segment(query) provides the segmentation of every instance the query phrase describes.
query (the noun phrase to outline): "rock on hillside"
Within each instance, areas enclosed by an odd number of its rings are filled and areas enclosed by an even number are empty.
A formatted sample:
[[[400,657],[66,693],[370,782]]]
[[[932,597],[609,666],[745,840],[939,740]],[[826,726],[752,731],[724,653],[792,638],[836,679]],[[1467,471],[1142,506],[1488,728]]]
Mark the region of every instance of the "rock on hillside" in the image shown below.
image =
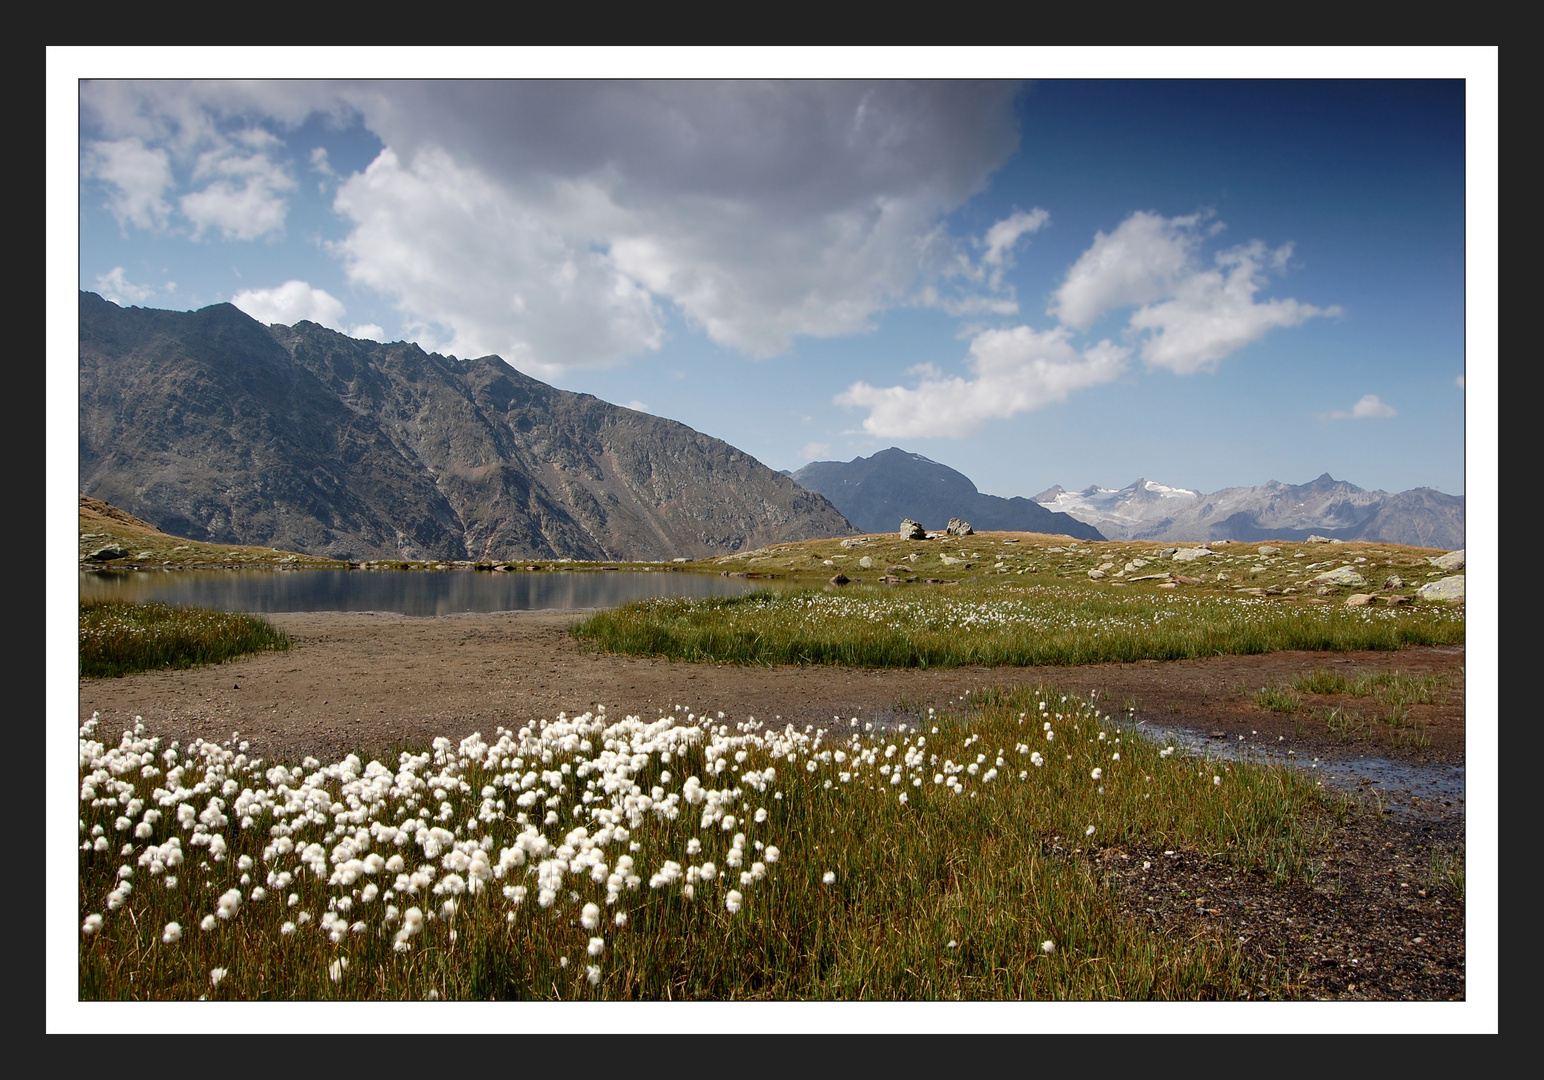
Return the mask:
[[[523,375],[495,356],[466,361],[425,352],[412,343],[359,341],[309,322],[265,327],[228,303],[186,313],[117,306],[92,293],[80,294],[79,488],[173,534],[204,541],[263,545],[336,558],[520,558],[655,559],[710,556],[782,541],[850,535],[855,529],[830,503],[726,443],[680,424],[559,389]]]
[[[791,475],[800,484],[827,497],[857,528],[866,533],[893,532],[903,518],[913,518],[929,529],[942,531],[951,518],[966,518],[976,530],[1038,532],[1094,540],[1104,539],[1098,528],[1020,497],[1006,498],[980,493],[970,479],[953,469],[916,454],[891,447],[868,458],[859,457],[850,462],[823,461],[810,463]]]

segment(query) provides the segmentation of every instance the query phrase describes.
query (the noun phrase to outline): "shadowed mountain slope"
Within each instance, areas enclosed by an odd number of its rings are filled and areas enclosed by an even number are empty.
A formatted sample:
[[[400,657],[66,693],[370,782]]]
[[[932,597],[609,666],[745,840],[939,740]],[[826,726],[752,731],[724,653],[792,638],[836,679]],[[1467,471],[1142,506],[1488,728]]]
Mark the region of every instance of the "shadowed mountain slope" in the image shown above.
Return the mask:
[[[265,327],[227,303],[187,313],[119,307],[92,293],[80,294],[79,489],[179,536],[220,543],[257,544],[337,558],[697,558],[790,540],[849,535],[854,528],[830,503],[728,444],[678,423],[552,387],[516,371],[496,356],[467,360],[426,353],[413,343],[358,341],[310,322]]]
[[[931,529],[942,530],[952,516],[968,520],[975,529],[1063,534],[1084,539],[1104,539],[1098,529],[1066,514],[1051,511],[1024,497],[1006,498],[980,493],[967,476],[930,459],[892,447],[866,458],[859,457],[850,462],[812,462],[791,475],[799,484],[828,498],[860,531],[876,533],[896,531],[903,518],[910,518]]]

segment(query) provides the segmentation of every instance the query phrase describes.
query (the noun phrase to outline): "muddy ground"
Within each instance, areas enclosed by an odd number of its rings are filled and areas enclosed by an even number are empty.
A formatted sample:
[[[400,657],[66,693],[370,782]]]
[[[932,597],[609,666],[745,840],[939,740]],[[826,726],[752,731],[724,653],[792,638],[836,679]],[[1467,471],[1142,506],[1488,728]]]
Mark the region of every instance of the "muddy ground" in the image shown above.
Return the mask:
[[[1463,780],[1465,733],[1463,648],[1412,648],[1396,652],[1304,653],[1062,668],[969,668],[920,671],[706,665],[602,655],[580,644],[566,631],[583,613],[546,611],[412,618],[389,614],[307,613],[271,617],[294,641],[293,649],[211,667],[80,682],[80,720],[99,711],[108,732],[140,715],[164,739],[248,739],[252,752],[272,760],[390,750],[441,735],[457,738],[605,705],[609,713],[657,716],[673,708],[814,725],[854,717],[891,722],[958,705],[987,686],[1044,685],[1099,700],[1131,722],[1208,752],[1268,756],[1305,765],[1353,800],[1312,881],[1282,886],[1242,873],[1204,852],[1107,849],[1054,854],[1097,861],[1130,913],[1171,934],[1232,936],[1258,958],[1282,967],[1296,996],[1311,999],[1447,1000],[1464,997]],[[1290,714],[1265,711],[1254,702],[1261,686],[1288,686],[1295,675],[1326,667],[1354,676],[1394,671],[1442,676],[1446,693],[1434,704],[1412,706],[1400,728],[1385,723],[1371,698],[1303,696],[1305,708]],[[1336,706],[1357,721],[1331,729],[1324,717]]]

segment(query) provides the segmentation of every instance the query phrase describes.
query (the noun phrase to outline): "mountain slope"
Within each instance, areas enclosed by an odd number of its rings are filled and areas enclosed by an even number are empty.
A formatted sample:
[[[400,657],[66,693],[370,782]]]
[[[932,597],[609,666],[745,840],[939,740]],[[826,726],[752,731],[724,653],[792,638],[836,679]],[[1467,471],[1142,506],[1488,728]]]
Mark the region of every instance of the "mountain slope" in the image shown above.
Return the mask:
[[[1085,539],[1104,539],[1098,529],[1065,514],[1053,512],[1023,497],[1005,498],[980,493],[969,479],[957,471],[921,456],[892,447],[866,458],[859,457],[850,462],[812,462],[791,475],[799,484],[828,498],[860,531],[876,533],[895,531],[903,518],[912,518],[928,528],[942,530],[951,517],[965,518],[978,530],[1024,531],[1068,535]]]
[[[227,303],[185,313],[119,307],[93,294],[80,294],[80,490],[178,535],[215,542],[259,544],[337,558],[697,558],[788,540],[847,535],[854,529],[831,504],[728,444],[674,422],[564,391],[522,375],[496,357],[460,361],[402,343],[359,341],[312,323],[265,327]]]

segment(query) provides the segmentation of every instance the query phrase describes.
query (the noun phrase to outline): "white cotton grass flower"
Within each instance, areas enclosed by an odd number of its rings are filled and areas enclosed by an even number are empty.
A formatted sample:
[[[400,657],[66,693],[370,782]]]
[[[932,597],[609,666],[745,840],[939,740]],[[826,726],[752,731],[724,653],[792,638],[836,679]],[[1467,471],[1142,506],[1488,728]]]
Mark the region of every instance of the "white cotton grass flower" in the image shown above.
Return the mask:
[[[596,965],[589,965],[586,970],[586,978],[589,985],[594,986],[599,985],[601,977],[601,968]]]
[[[340,983],[344,973],[349,966],[347,958],[343,957],[339,957],[333,961],[329,968],[329,979],[334,983]]]
[[[725,904],[726,908],[730,914],[735,914],[740,910],[743,902],[743,895],[737,890],[730,890],[725,899]]]
[[[600,937],[591,937],[587,946],[587,952],[590,957],[598,957],[603,953],[605,946],[604,939]]]
[[[94,913],[87,916],[82,925],[82,933],[87,936],[97,933],[101,928],[103,924],[103,915]]]
[[[211,914],[204,917],[200,924],[200,929],[206,932],[213,930],[216,925],[216,920],[215,916]]]
[[[1043,954],[1050,955],[1055,953],[1056,949],[1055,943],[1051,940],[1044,940],[1041,945],[1041,950]]]
[[[1095,767],[1091,772],[1091,779],[1095,781],[1102,779],[1103,772],[1101,768]]]
[[[167,923],[163,931],[162,940],[163,944],[173,944],[180,940],[182,934],[182,930],[180,924],[174,921]]]
[[[210,975],[210,982],[212,987],[217,987],[220,983],[228,974],[228,969],[221,967],[211,968]]]
[[[1091,824],[1086,827],[1085,832],[1085,836],[1093,836],[1097,828]]]
[[[221,895],[218,901],[217,916],[222,919],[229,919],[237,913],[242,899],[241,893],[234,888]]]
[[[619,910],[615,915],[614,920],[614,924],[618,927],[625,926],[628,918],[627,913]]]
[[[831,871],[828,871],[823,874],[822,880],[823,884],[830,885],[835,883],[836,879],[835,873]]]
[[[286,936],[290,936],[294,935],[297,929],[296,924],[292,921],[287,921],[282,924],[280,931],[281,935]]]
[[[1214,775],[1213,780],[1214,786],[1221,786],[1222,780],[1220,775]]]

